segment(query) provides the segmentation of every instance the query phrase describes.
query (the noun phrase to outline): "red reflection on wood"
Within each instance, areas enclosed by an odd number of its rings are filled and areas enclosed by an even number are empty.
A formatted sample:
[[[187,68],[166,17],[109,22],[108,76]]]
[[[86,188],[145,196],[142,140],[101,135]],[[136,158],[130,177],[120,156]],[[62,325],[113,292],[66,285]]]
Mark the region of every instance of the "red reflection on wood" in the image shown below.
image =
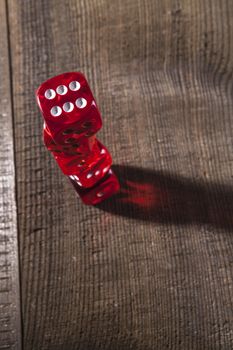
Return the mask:
[[[120,193],[123,194],[121,201],[124,203],[131,203],[136,205],[142,208],[143,209],[147,209],[154,208],[160,206],[160,205],[162,198],[164,203],[164,194],[162,197],[162,194],[160,190],[155,188],[154,184],[134,182],[126,179],[125,184],[126,187],[121,188],[121,189]]]

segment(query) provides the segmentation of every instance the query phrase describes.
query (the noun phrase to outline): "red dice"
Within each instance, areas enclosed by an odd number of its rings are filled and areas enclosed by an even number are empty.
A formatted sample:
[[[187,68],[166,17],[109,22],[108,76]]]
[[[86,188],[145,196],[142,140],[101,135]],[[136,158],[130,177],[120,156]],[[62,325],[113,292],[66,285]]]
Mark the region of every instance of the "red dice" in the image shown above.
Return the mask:
[[[59,75],[48,80],[39,87],[36,93],[37,101],[45,121],[44,128],[44,142],[49,151],[51,151],[63,173],[69,177],[77,192],[86,204],[96,204],[107,198],[119,190],[119,183],[116,177],[111,170],[112,159],[110,154],[106,148],[97,139],[95,135],[102,125],[101,117],[95,101],[86,79],[80,72],[71,72]]]

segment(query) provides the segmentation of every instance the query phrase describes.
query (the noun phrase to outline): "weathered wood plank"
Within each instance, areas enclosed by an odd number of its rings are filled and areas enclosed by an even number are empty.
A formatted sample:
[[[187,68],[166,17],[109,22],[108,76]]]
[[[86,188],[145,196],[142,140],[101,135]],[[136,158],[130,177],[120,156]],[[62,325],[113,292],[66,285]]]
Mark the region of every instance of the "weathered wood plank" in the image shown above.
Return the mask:
[[[122,0],[18,1],[10,0],[11,45],[13,62],[13,73],[18,212],[22,271],[22,294],[25,349],[102,349],[121,349],[233,349],[232,214],[233,210],[232,167],[232,70],[233,66],[232,27],[233,4],[231,0],[150,0],[146,1]],[[112,152],[123,185],[123,192],[100,208],[85,207],[76,197],[73,190],[43,146],[41,137],[42,121],[33,96],[35,88],[45,79],[61,72],[79,69],[86,74],[103,114],[104,126],[99,136]]]
[[[0,90],[0,115],[1,129],[0,152],[0,349],[4,349],[21,350],[21,322],[20,305],[19,282],[18,252],[17,235],[16,197],[15,196],[15,172],[13,146],[13,137],[12,114],[9,58],[8,35],[6,9],[5,1],[0,1],[0,50],[1,54],[0,61],[0,75],[1,79]]]

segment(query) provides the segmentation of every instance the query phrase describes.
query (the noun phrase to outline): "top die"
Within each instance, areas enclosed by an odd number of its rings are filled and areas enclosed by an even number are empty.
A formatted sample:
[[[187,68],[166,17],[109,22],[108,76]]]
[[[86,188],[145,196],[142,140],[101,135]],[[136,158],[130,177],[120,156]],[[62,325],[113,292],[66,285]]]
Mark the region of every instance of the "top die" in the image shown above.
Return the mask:
[[[69,128],[80,128],[80,125],[91,119],[92,131],[91,129],[92,134],[97,132],[101,128],[102,124],[101,117],[89,86],[83,74],[79,72],[69,72],[54,77],[42,83],[36,92],[37,101],[47,126],[53,136],[62,134],[60,132],[66,130]]]

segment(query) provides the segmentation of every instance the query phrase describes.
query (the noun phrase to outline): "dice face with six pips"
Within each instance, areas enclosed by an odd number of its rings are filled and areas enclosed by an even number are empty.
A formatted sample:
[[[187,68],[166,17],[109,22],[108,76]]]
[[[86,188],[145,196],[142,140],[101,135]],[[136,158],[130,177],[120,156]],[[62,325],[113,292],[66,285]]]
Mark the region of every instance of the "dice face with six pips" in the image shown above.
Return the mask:
[[[81,73],[72,72],[74,73],[65,73],[48,80],[41,85],[37,91],[37,99],[46,124],[51,133],[52,137],[59,143],[64,142],[73,135],[73,137],[88,136],[94,135],[102,126],[102,120],[91,91],[85,78]]]
[[[44,126],[44,141],[47,148],[53,155],[64,174],[68,176],[81,197],[85,199],[85,204],[95,204],[115,193],[119,186],[118,181],[115,176],[110,170],[112,159],[107,149],[97,140],[95,135],[102,126],[102,122],[100,114],[93,96],[85,77],[80,72],[71,72],[62,74],[52,78],[43,83],[38,89],[36,93],[37,101],[45,121]],[[98,184],[101,180],[101,188],[105,187],[105,193],[98,191]],[[95,186],[95,190],[86,191],[85,189]],[[102,182],[105,177],[107,186],[103,186]],[[82,190],[78,191],[79,186]],[[97,187],[97,193],[95,193]]]

